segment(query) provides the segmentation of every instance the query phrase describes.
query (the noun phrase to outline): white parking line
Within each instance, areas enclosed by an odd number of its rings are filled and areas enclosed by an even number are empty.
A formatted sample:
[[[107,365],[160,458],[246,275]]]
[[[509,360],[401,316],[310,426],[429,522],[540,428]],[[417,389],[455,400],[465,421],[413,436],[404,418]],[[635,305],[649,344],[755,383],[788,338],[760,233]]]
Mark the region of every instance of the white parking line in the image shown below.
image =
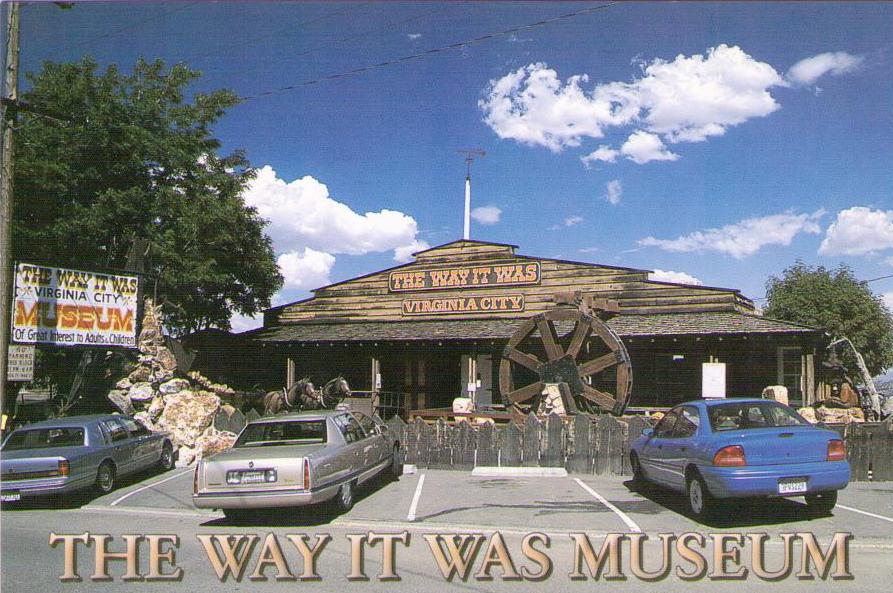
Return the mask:
[[[631,531],[635,533],[642,533],[642,529],[627,515],[613,504],[607,500],[577,477],[575,478],[575,482],[605,506],[618,515]]]
[[[848,511],[853,512],[864,515],[874,518],[893,523],[893,518],[873,513],[850,507],[839,504],[837,504],[835,508],[840,508]]]
[[[175,475],[162,480],[157,481],[132,491],[122,496],[110,503],[110,506],[115,506],[117,505],[131,496],[138,493],[181,476],[192,472],[195,470],[186,470],[188,471],[181,472]]]
[[[414,522],[416,519],[416,514],[423,486],[425,479],[425,474],[421,474],[420,478],[415,491],[413,497],[407,518],[408,522]]]

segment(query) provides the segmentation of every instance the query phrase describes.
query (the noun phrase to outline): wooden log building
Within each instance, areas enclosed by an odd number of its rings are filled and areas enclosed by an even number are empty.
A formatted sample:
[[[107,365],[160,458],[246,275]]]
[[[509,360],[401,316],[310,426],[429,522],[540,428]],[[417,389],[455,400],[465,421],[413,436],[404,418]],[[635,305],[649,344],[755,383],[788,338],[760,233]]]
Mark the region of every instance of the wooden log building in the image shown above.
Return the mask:
[[[496,371],[503,348],[521,322],[554,306],[555,293],[573,291],[595,298],[617,300],[620,312],[607,323],[621,337],[630,354],[634,378],[629,408],[667,407],[686,400],[701,397],[704,363],[722,363],[726,396],[758,396],[767,385],[786,385],[792,405],[814,401],[816,353],[823,347],[824,335],[815,328],[764,318],[756,312],[753,302],[733,289],[688,285],[650,280],[647,270],[518,255],[514,245],[468,240],[459,240],[418,252],[413,262],[315,289],[311,298],[266,310],[263,327],[240,335],[248,341],[258,384],[273,389],[307,376],[319,384],[340,373],[356,391],[379,391],[404,412],[422,408],[449,408],[456,397],[470,397],[480,406],[502,403]]]

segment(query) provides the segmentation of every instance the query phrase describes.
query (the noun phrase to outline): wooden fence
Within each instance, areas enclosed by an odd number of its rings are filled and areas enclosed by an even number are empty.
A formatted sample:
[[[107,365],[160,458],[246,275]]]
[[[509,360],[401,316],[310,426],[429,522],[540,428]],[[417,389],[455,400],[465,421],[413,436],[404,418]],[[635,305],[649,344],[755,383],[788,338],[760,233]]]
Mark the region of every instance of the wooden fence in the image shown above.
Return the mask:
[[[553,414],[542,421],[531,415],[522,426],[513,423],[497,426],[488,424],[473,426],[466,422],[448,423],[442,419],[431,425],[419,418],[407,424],[396,415],[387,422],[393,432],[401,435],[407,462],[424,468],[466,470],[482,466],[565,467],[569,473],[631,475],[629,464],[629,446],[650,423],[642,416],[618,418],[607,415],[593,418],[581,416],[565,419]],[[882,423],[871,423],[828,426],[840,433],[846,442],[854,481],[893,481],[893,420]],[[216,428],[238,433],[247,422],[261,417],[253,410],[246,414],[236,411],[231,415],[219,412],[214,422]]]

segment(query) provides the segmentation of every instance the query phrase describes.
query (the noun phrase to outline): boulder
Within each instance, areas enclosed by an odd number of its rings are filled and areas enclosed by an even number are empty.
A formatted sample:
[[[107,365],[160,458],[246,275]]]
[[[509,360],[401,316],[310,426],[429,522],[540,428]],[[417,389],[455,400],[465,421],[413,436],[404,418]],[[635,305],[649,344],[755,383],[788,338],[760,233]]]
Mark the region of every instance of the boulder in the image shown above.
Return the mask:
[[[181,467],[190,465],[195,461],[196,457],[196,451],[191,447],[182,446],[178,448],[177,457],[177,461],[176,463],[177,467]]]
[[[136,412],[133,416],[134,418],[143,424],[151,431],[155,432],[163,430],[155,424],[147,411]]]
[[[161,384],[158,389],[161,395],[167,395],[179,392],[190,388],[190,382],[184,379],[179,378],[175,378]]]
[[[830,423],[840,423],[865,422],[864,412],[860,408],[856,407],[850,408],[840,408],[834,407],[820,406],[815,409],[816,418],[819,422]]]
[[[146,411],[149,416],[153,422],[157,420],[160,416],[163,411],[165,406],[163,397],[158,396],[154,398],[149,406]]]
[[[128,392],[128,395],[131,402],[147,402],[152,400],[155,396],[155,392],[150,383],[146,382],[140,382],[133,385]]]
[[[181,392],[164,396],[165,407],[159,419],[158,424],[170,433],[172,442],[179,447],[194,447],[196,440],[211,424],[220,406],[220,401],[219,397],[211,393],[203,391],[196,392],[188,391]]]
[[[195,443],[196,459],[200,460],[222,451],[230,449],[233,445],[237,436],[233,433],[225,431],[220,431],[211,426],[197,439]]]
[[[162,346],[158,348],[156,355],[156,361],[160,368],[167,372],[174,373],[177,368],[177,361],[173,354],[168,348]]]
[[[818,422],[815,409],[811,407],[804,407],[797,410],[797,411],[804,419],[813,424]]]
[[[135,411],[128,394],[128,392],[120,389],[113,389],[108,393],[107,397],[120,412],[126,415],[132,415]]]
[[[151,379],[151,370],[148,366],[140,365],[133,371],[129,374],[128,379],[132,384],[135,383],[146,382]]]
[[[125,378],[120,380],[115,384],[115,388],[120,390],[129,391],[133,384],[129,378],[125,377]]]

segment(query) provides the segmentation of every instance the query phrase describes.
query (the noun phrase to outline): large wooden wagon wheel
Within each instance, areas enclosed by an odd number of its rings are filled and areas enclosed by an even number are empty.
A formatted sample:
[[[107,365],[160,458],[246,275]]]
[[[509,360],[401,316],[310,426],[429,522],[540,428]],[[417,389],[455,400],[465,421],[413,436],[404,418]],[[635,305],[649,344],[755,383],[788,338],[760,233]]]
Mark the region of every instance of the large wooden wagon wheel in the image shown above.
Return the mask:
[[[602,321],[575,308],[556,308],[528,319],[517,329],[504,350],[499,373],[500,390],[505,403],[514,411],[526,414],[536,410],[546,384],[566,383],[579,412],[589,413],[605,410],[620,416],[624,412],[632,386],[632,373],[629,355],[620,338]],[[538,380],[525,385],[515,384],[520,373],[512,371],[515,364],[537,374]],[[594,388],[591,382],[605,383],[598,377],[616,368],[612,390]],[[558,339],[555,322],[563,322],[562,327],[574,323],[569,342]],[[533,334],[538,329],[539,341]]]

